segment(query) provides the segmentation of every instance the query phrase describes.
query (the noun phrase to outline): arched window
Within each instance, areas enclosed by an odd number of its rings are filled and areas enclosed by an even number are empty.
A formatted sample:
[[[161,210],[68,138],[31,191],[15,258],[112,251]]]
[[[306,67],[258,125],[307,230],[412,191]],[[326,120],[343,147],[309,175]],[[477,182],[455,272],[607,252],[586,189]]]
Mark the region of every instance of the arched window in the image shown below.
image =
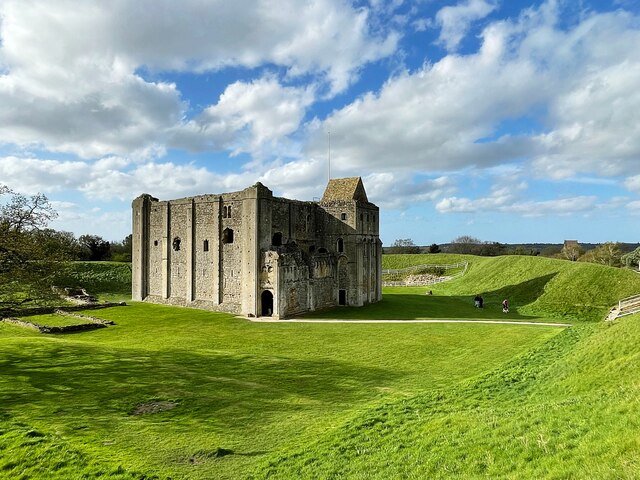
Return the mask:
[[[344,242],[342,238],[338,238],[337,243],[337,251],[340,253],[344,252]]]
[[[328,253],[328,250],[326,248],[322,247],[318,249],[318,253],[326,253],[324,254]]]
[[[280,232],[276,232],[273,234],[272,241],[272,246],[281,246],[282,244],[282,233]]]
[[[341,220],[346,221],[347,219],[347,213],[341,213]]]
[[[203,243],[203,250],[204,252],[208,252],[209,250],[209,241],[205,239]]]
[[[175,237],[173,240],[172,244],[174,251],[179,251],[180,249],[181,244],[181,240],[179,237]]]
[[[223,231],[222,240],[223,244],[228,244],[233,243],[234,239],[234,232],[231,228],[227,228]]]
[[[227,208],[227,217],[230,218],[232,217],[232,212],[231,208],[233,207],[229,206]]]

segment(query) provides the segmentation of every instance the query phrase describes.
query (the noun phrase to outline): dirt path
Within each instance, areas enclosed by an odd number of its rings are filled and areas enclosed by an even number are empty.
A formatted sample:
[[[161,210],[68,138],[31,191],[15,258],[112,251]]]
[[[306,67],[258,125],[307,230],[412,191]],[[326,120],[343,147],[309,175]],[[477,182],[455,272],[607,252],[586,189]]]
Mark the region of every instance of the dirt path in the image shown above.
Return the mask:
[[[521,325],[537,326],[558,327],[571,327],[571,324],[561,323],[530,322],[522,321],[481,320],[470,319],[466,320],[436,319],[414,320],[355,320],[333,319],[286,319],[280,320],[267,317],[258,317],[256,318],[246,318],[250,321],[260,323],[346,323],[379,324],[420,323],[461,323],[484,324],[498,324]]]

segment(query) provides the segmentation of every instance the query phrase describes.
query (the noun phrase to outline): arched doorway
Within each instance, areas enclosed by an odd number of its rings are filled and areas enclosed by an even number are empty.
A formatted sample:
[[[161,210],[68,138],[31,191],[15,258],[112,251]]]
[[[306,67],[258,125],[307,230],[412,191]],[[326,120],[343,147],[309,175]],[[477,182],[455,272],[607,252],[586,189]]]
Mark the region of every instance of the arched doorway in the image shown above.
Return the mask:
[[[272,316],[273,310],[273,296],[272,291],[266,290],[261,293],[261,316]]]

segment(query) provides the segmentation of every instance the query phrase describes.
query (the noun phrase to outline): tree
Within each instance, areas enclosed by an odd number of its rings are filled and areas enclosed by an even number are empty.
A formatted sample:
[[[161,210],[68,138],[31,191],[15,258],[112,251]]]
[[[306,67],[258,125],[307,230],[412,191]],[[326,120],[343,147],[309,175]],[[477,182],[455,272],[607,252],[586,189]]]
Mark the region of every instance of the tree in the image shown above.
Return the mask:
[[[82,249],[73,232],[59,231],[49,228],[45,228],[34,233],[39,242],[41,242],[46,254],[53,258],[58,257],[62,260],[77,260],[81,259]]]
[[[590,250],[580,257],[579,261],[595,263],[611,266],[621,266],[621,259],[622,255],[619,243],[607,242]]]
[[[0,304],[16,305],[31,300],[46,300],[52,297],[51,286],[51,278],[55,270],[55,261],[58,259],[47,250],[39,235],[41,231],[57,214],[50,204],[46,196],[39,193],[30,197],[15,192],[5,185],[0,185]]]
[[[392,245],[388,250],[389,253],[396,254],[415,254],[420,253],[420,247],[415,244],[412,239],[408,238],[406,239],[396,239]]]
[[[441,251],[440,247],[436,244],[434,243],[429,246],[429,253],[435,254],[436,253],[440,253]]]
[[[584,249],[577,243],[579,242],[568,240],[570,241],[565,241],[564,245],[561,251],[561,256],[571,261],[575,261],[584,254]]]
[[[447,250],[449,253],[468,254],[486,256],[495,256],[503,254],[505,251],[505,247],[501,244],[497,242],[486,241],[482,241],[474,237],[468,235],[464,235],[452,240]]]
[[[84,251],[83,255],[86,260],[95,261],[108,260],[110,257],[110,243],[99,236],[95,235],[81,235],[78,240]]]
[[[113,242],[110,249],[111,253],[111,260],[115,261],[124,262],[131,262],[132,256],[132,235],[130,234],[124,238],[122,242]]]
[[[631,268],[636,267],[640,268],[640,246],[634,250],[622,256],[621,260],[624,265]]]

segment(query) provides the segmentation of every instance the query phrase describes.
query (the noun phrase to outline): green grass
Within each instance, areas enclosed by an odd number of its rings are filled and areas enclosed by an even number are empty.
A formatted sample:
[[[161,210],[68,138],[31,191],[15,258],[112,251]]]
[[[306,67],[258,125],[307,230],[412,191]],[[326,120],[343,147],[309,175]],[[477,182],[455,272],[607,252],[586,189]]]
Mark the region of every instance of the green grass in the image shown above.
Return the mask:
[[[403,269],[418,265],[443,265],[460,263],[467,261],[482,261],[485,257],[479,257],[470,255],[454,254],[447,254],[442,253],[438,254],[395,254],[383,255],[382,260],[382,269]]]
[[[640,275],[627,269],[622,269],[592,264],[529,256],[512,256],[490,257],[456,256],[469,260],[469,269],[465,275],[452,281],[407,291],[412,294],[420,294],[431,288],[435,297],[445,297],[444,302],[451,302],[455,299],[468,305],[476,294],[481,294],[485,300],[485,305],[492,315],[499,316],[501,301],[505,298],[509,299],[512,312],[528,317],[552,318],[573,321],[602,320],[608,311],[619,299],[640,292]],[[405,266],[412,257],[424,257],[420,255],[398,255],[399,259],[392,255],[383,257],[384,263],[392,264],[401,263]],[[462,304],[459,309],[453,308],[448,316],[464,315],[465,309]],[[442,313],[436,308],[437,313],[423,313],[427,317],[434,317]],[[414,258],[414,264],[423,264],[424,259]],[[453,257],[447,261],[455,261]]]
[[[244,478],[266,457],[301,444],[307,444],[325,432],[334,430],[369,408],[437,388],[444,388],[493,369],[519,353],[543,343],[561,330],[551,328],[485,325],[254,324],[223,314],[180,308],[136,303],[130,306],[94,311],[90,314],[117,321],[116,326],[90,332],[48,337],[0,322],[0,418],[4,419],[0,437],[0,478],[69,478],[92,477],[137,478],[138,472],[172,478]],[[140,404],[153,401],[170,401],[177,405],[173,410],[138,416],[129,414]],[[232,455],[218,456],[225,450],[232,450]]]
[[[452,388],[439,389],[370,409],[351,419],[339,428],[320,436],[316,441],[264,459],[255,471],[255,478],[519,478],[636,478],[640,469],[640,422],[637,413],[640,403],[640,385],[637,380],[640,369],[640,314],[611,324],[583,324],[565,330],[545,344],[480,378],[464,381]]]
[[[60,287],[81,287],[86,289],[89,294],[103,296],[115,299],[130,298],[131,294],[131,264],[119,262],[68,262],[62,265],[54,280],[55,284]]]
[[[115,326],[89,332],[48,336],[0,322],[0,478],[64,479],[87,478],[170,478],[174,479],[245,478],[381,478],[636,478],[640,467],[640,438],[637,412],[640,405],[640,314],[609,324],[587,320],[598,320],[618,298],[640,292],[640,277],[630,271],[533,257],[467,258],[471,269],[462,278],[432,287],[434,296],[425,295],[426,288],[387,288],[383,302],[360,309],[340,308],[316,314],[334,318],[367,318],[554,319],[571,320],[575,326],[565,329],[523,325],[454,324],[338,324],[252,323],[224,314],[140,303],[88,313],[117,322]],[[125,272],[115,275],[93,265],[76,268],[97,287],[91,293],[125,294]],[[162,412],[132,415],[137,406],[163,403],[176,407]],[[411,255],[417,264],[457,262],[461,256],[429,255],[429,261]],[[504,316],[497,305],[505,295],[512,302],[512,313]],[[485,297],[487,309],[473,308],[472,297],[479,292]],[[408,259],[383,257],[386,263],[407,266]]]
[[[483,309],[474,308],[473,295],[446,295],[438,293],[434,285],[428,287],[383,287],[383,301],[360,308],[342,307],[317,311],[303,315],[304,318],[365,320],[374,319],[384,320],[391,319],[409,320],[430,319],[461,319],[521,321],[527,321],[544,322],[550,319],[533,315],[526,315],[519,313],[517,309],[513,309],[507,314],[503,314],[499,302],[488,303]],[[433,289],[434,295],[425,295],[427,289]]]

